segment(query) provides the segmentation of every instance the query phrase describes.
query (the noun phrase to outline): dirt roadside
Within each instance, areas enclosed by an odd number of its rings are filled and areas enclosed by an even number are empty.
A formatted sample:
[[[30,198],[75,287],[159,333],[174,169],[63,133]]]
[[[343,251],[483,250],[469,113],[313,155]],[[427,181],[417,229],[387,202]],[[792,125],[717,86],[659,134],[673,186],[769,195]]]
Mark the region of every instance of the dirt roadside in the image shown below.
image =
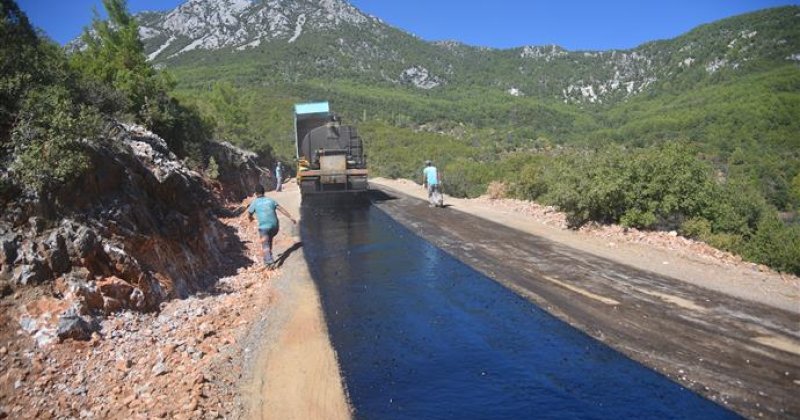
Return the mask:
[[[585,244],[573,246],[574,238],[561,240],[550,231],[549,238],[525,228],[537,224],[524,214],[503,215],[476,203],[450,199],[448,209],[430,209],[422,198],[422,188],[410,182],[398,189],[387,187],[379,180],[371,183],[386,193],[375,204],[400,223],[468,265],[512,289],[565,322],[702,395],[748,417],[789,418],[800,415],[800,402],[795,397],[800,384],[800,317],[797,310],[780,309],[780,304],[793,308],[791,298],[776,301],[764,298],[759,292],[745,299],[707,287],[700,281],[686,280],[663,274],[658,264],[637,264],[637,258],[660,259],[666,252],[636,245],[633,259],[622,261],[590,252]],[[704,276],[715,277],[725,273],[715,265],[702,272]],[[685,259],[674,255],[667,265],[682,268]],[[493,223],[466,211],[470,209],[490,216]],[[687,272],[676,271],[683,277]]]
[[[577,231],[566,229],[562,224],[563,217],[549,215],[550,211],[533,212],[531,204],[509,199],[492,200],[484,197],[476,199],[460,199],[446,196],[446,204],[457,210],[528,233],[543,237],[579,250],[611,260],[740,298],[751,300],[785,310],[800,313],[800,277],[777,273],[765,267],[745,262],[731,254],[716,250],[685,238],[673,237],[666,233],[626,233],[620,228],[590,228]],[[382,178],[370,179],[372,184],[390,187],[411,196],[426,200],[427,195],[423,187],[409,180],[394,180]]]
[[[281,268],[282,273],[273,281],[273,292],[277,297],[274,303],[251,330],[251,337],[247,340],[253,343],[255,348],[260,348],[252,363],[253,369],[252,376],[244,387],[242,398],[245,409],[243,417],[257,419],[350,419],[351,414],[335,354],[328,335],[318,292],[308,270],[299,242],[298,229],[283,221],[281,230],[294,233],[294,250]],[[272,192],[268,194],[299,219],[300,194],[296,183],[287,183],[281,193]],[[276,255],[281,256],[286,248],[278,246]]]

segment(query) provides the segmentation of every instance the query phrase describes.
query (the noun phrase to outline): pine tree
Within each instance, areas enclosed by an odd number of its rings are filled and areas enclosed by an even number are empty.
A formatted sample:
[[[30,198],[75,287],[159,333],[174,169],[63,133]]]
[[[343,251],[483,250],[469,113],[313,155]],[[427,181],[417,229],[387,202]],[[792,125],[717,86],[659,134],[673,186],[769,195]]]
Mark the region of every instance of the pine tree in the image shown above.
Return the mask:
[[[85,50],[74,54],[73,64],[84,73],[93,78],[111,86],[125,95],[129,102],[127,110],[137,116],[138,121],[148,121],[148,114],[157,113],[171,84],[147,62],[142,42],[139,38],[137,22],[127,9],[126,0],[103,0],[103,4],[108,14],[109,20],[102,20],[96,10],[91,29],[84,32],[82,39],[86,45]]]
[[[247,134],[248,119],[240,99],[242,93],[234,87],[230,82],[224,81],[215,83],[209,98],[214,110],[214,114],[217,125],[217,135],[221,138],[232,140],[242,140]]]

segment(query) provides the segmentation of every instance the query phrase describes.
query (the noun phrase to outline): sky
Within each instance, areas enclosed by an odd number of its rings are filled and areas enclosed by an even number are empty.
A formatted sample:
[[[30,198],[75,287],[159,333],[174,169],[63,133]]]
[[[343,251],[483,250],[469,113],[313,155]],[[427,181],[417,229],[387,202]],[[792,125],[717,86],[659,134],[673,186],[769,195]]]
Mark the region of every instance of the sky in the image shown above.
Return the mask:
[[[548,0],[351,0],[351,4],[391,25],[430,41],[443,40],[455,40],[471,45],[498,48],[508,48],[530,45],[556,44],[571,50],[600,50],[632,48],[649,41],[673,38],[699,25],[739,14],[766,8],[800,3],[796,1],[766,0],[614,0],[599,1]],[[102,11],[101,0],[17,0],[20,6],[35,26],[43,29],[50,37],[63,44],[78,36],[84,27],[91,22],[93,7]],[[169,10],[180,4],[184,0],[128,0],[129,9],[134,12],[145,10]]]

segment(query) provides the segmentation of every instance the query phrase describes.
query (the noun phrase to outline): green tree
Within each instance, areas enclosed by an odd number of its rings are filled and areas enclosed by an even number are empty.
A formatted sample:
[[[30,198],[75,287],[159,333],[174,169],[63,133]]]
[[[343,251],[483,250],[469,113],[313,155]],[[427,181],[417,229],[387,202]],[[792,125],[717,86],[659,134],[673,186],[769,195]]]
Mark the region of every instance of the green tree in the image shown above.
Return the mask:
[[[40,193],[81,175],[89,166],[84,142],[96,140],[101,124],[100,114],[96,108],[82,99],[86,95],[74,81],[77,77],[69,68],[67,58],[60,47],[45,39],[40,39],[14,1],[10,0],[0,0],[0,70],[0,172],[10,172],[10,178],[3,177],[3,184],[0,193],[5,194],[15,190],[9,186],[15,183],[18,187]]]
[[[146,122],[153,127],[163,111],[164,103],[168,101],[167,94],[173,83],[168,77],[156,71],[147,61],[142,43],[139,38],[137,22],[127,9],[126,0],[103,0],[103,4],[108,14],[109,20],[102,20],[96,10],[90,30],[85,31],[82,38],[87,48],[74,54],[72,58],[73,65],[87,76],[100,81],[123,93],[127,99],[126,110],[134,115],[139,122]]]
[[[237,142],[241,142],[248,132],[248,117],[243,106],[241,97],[242,93],[229,82],[225,81],[219,81],[214,84],[210,95],[209,100],[213,108],[213,113],[217,128],[217,135],[221,138]]]
[[[41,82],[46,78],[46,66],[43,66],[43,52],[39,39],[24,13],[19,8],[14,0],[0,0],[0,57],[0,144],[9,140],[10,132],[21,102],[26,92],[31,86]]]
[[[96,82],[122,94],[124,101],[121,108],[132,116],[135,121],[145,125],[164,138],[178,156],[188,158],[191,165],[199,169],[205,161],[205,144],[209,139],[213,125],[194,108],[184,106],[169,94],[176,84],[168,73],[156,71],[146,58],[143,45],[138,35],[139,27],[134,17],[128,12],[126,0],[102,0],[108,15],[107,21],[101,19],[96,11],[91,29],[84,32],[82,39],[87,48],[74,54],[71,59],[72,66],[91,82]],[[110,113],[115,109],[103,109]]]

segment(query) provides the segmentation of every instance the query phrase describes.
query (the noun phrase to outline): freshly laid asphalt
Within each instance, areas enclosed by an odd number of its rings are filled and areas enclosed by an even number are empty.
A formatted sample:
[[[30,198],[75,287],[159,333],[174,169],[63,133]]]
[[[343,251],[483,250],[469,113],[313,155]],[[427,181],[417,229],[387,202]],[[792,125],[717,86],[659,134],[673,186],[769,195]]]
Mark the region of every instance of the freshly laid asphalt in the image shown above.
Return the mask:
[[[444,251],[446,256],[465,264],[566,323],[632,359],[721,405],[747,417],[800,418],[800,341],[800,317],[794,313],[712,291],[677,280],[607,260],[449,208],[429,208],[426,202],[382,186],[374,195],[373,209],[379,209],[413,233],[435,245],[428,253]],[[529,324],[514,318],[503,321],[504,328],[518,328],[521,334]],[[399,263],[414,269],[420,261],[410,260]],[[376,245],[378,253],[400,253]],[[350,278],[363,278],[362,273],[350,271]],[[341,246],[352,247],[352,241]],[[363,245],[369,248],[370,238]],[[321,285],[324,300],[325,286]],[[461,278],[453,278],[457,285]]]

